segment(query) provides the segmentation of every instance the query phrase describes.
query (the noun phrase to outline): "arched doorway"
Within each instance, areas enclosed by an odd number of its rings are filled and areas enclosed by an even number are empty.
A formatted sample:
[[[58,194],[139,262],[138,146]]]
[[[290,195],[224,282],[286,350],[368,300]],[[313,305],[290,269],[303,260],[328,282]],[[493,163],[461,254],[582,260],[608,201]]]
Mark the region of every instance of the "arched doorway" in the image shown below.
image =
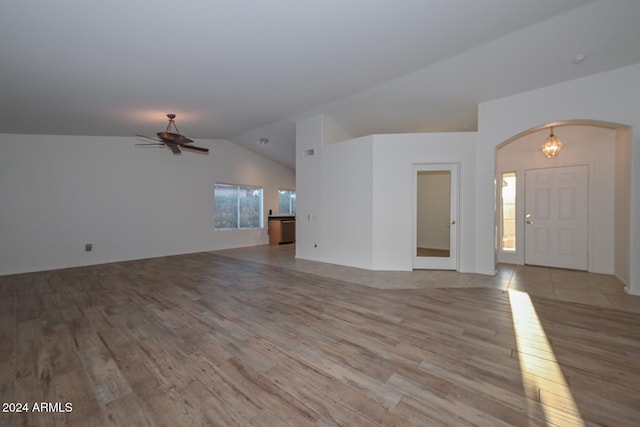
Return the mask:
[[[629,276],[629,240],[630,148],[631,144],[629,127],[620,124],[588,120],[547,123],[522,132],[496,147],[496,197],[497,205],[495,221],[496,227],[496,260],[503,263],[544,265],[579,269],[606,274],[615,274],[626,284]],[[555,182],[551,187],[540,190],[533,183],[533,176],[542,176],[549,180],[551,176],[571,171],[578,166],[586,171],[585,182],[578,185],[585,191],[584,205],[575,205],[572,192],[566,185]],[[531,212],[531,205],[527,206],[527,193],[531,203],[541,194],[546,194],[556,210],[556,217],[550,216],[551,227],[539,233],[531,233],[538,225]],[[551,250],[568,252],[574,249],[584,249],[584,268],[579,264],[561,264],[559,256],[529,257],[536,246],[540,251]],[[540,150],[552,127],[564,145],[559,155],[554,158],[546,158]],[[584,209],[584,227],[576,231],[560,225],[562,215],[573,210]],[[573,239],[573,234],[586,233],[581,243],[580,237]],[[531,244],[535,234],[539,234],[541,241]],[[562,233],[572,238],[562,241]],[[532,190],[537,194],[531,199]]]

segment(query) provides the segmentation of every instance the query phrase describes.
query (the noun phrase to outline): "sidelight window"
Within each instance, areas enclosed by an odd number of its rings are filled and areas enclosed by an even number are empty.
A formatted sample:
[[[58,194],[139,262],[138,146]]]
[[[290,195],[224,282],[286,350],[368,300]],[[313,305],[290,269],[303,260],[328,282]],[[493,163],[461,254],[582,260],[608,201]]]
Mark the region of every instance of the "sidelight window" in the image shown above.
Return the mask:
[[[501,250],[507,252],[516,252],[516,172],[506,172],[502,174],[501,203],[501,207],[500,211],[501,217],[501,232],[502,236],[501,243]]]

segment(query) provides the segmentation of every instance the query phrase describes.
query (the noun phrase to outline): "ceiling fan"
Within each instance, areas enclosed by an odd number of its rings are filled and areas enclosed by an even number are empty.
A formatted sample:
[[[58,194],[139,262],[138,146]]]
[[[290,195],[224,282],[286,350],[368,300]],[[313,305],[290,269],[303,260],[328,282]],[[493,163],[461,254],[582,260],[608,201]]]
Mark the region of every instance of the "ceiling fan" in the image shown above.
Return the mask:
[[[154,143],[139,143],[134,145],[139,146],[166,146],[175,154],[181,154],[181,148],[196,151],[203,153],[208,153],[209,149],[191,145],[193,141],[180,133],[175,123],[176,114],[167,114],[169,122],[165,131],[156,133],[158,139],[142,135],[136,134],[136,136],[155,141]],[[175,132],[172,132],[172,126]]]

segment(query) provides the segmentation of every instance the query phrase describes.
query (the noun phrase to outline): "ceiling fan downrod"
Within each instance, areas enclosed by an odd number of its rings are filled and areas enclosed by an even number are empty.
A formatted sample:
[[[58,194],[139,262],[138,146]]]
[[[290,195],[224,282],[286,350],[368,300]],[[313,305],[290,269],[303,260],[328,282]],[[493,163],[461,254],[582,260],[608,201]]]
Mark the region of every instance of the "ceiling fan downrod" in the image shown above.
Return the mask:
[[[171,129],[172,124],[174,128],[176,132],[176,133],[180,134],[176,124],[175,125],[175,120],[176,114],[171,113],[166,115],[169,119],[169,122],[166,129],[166,132],[170,132],[172,130]]]

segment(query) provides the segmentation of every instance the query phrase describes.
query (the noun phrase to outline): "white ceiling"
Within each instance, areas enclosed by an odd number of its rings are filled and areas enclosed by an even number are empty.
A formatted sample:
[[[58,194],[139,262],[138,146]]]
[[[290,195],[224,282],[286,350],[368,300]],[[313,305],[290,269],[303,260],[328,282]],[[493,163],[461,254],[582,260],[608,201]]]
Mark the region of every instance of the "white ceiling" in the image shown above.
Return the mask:
[[[477,103],[567,80],[640,62],[640,2],[636,0],[363,0],[112,0],[104,3],[81,0],[23,0],[4,3],[0,17],[0,133],[19,133],[122,136],[153,133],[165,129],[167,113],[176,113],[180,131],[192,138],[228,138],[294,169],[295,165],[295,120],[320,112],[333,116],[352,137],[374,133],[476,130]],[[573,57],[581,52],[588,57],[580,66],[572,63]],[[259,144],[260,138],[269,138],[267,145]]]

